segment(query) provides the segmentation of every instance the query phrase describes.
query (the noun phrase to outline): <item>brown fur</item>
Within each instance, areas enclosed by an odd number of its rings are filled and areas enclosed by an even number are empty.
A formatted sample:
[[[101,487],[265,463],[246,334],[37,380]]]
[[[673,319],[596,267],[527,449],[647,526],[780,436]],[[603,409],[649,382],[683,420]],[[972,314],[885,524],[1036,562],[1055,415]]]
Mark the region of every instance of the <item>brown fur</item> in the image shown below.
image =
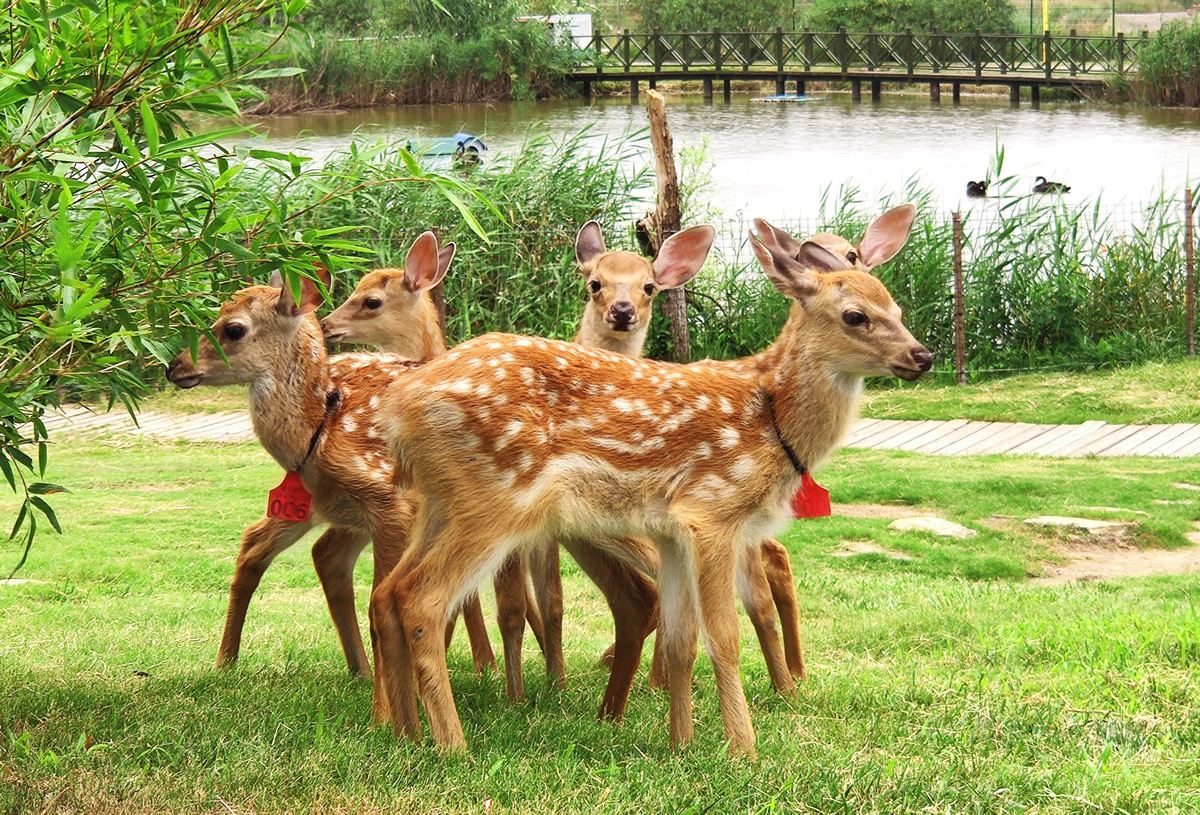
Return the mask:
[[[684,269],[655,269],[655,263],[631,252],[607,252],[599,225],[593,221],[580,228],[576,241],[576,253],[589,295],[575,340],[579,344],[640,357],[653,313],[652,308],[657,293],[664,288],[683,285],[700,270],[712,239],[711,227],[697,227],[678,234],[672,243],[694,244],[682,252],[690,259]],[[756,630],[774,688],[785,695],[795,692],[792,676],[805,676],[794,584],[786,550],[774,540],[761,543],[766,552],[745,559],[746,572],[739,581],[744,604]],[[534,580],[547,626],[545,649],[550,662],[561,665],[561,580],[555,558]],[[633,678],[642,650],[619,652],[617,643],[607,650],[602,660],[614,668],[613,676]],[[610,681],[602,706],[602,715],[621,718],[630,689]],[[651,576],[657,572],[657,558],[650,540],[630,540],[624,545],[642,549],[637,558]],[[650,674],[651,688],[666,685],[665,654],[656,646]],[[657,626],[657,592],[648,583],[639,593],[655,601],[648,616],[647,635]],[[615,306],[624,302],[635,316],[630,322],[614,319]],[[777,607],[785,637],[782,649],[775,625]]]
[[[381,524],[363,506],[381,500],[380,513],[394,517],[374,550],[376,578],[388,572],[400,555],[388,546],[403,545],[407,534],[394,532],[390,524],[411,522],[411,502],[397,498],[391,485],[391,466],[376,430],[365,428],[357,435],[333,424],[338,418],[373,411],[369,400],[388,382],[411,369],[415,363],[394,355],[375,358],[360,354],[328,358],[313,318],[280,314],[280,304],[291,300],[276,287],[258,286],[242,290],[223,306],[212,331],[219,337],[231,321],[250,329],[242,340],[222,342],[231,365],[226,365],[208,339],[201,342],[199,359],[194,360],[184,351],[171,365],[169,377],[187,387],[197,384],[251,384],[251,420],[264,447],[285,469],[297,466],[325,413],[324,392],[336,387],[343,396],[337,411],[328,419],[321,442],[301,477],[314,497],[314,520],[304,524],[263,517],[245,530],[231,585],[226,621],[217,659],[218,668],[236,663],[248,605],[266,569],[277,555],[302,538],[312,527],[326,521],[331,525],[313,545],[313,559],[351,673],[370,676],[354,607],[352,578],[354,564]],[[480,609],[467,617],[477,617],[472,648],[477,668],[492,660]],[[363,461],[380,465],[383,487],[359,470]]]
[[[381,418],[400,476],[421,484],[413,546],[373,593],[371,607],[378,662],[397,733],[420,734],[414,695],[419,689],[436,743],[445,750],[466,747],[448,679],[440,628],[451,608],[512,554],[550,539],[604,543],[617,558],[637,557],[621,543],[634,536],[652,539],[658,554],[663,647],[668,667],[672,743],[682,744],[692,737],[690,684],[699,624],[704,631],[716,678],[726,738],[733,752],[754,754],[754,735],[738,671],[738,641],[733,589],[738,560],[790,517],[789,505],[800,479],[783,448],[785,441],[808,467],[817,467],[832,453],[852,422],[863,376],[893,373],[914,379],[930,366],[930,356],[901,325],[899,309],[879,281],[856,270],[817,275],[786,255],[760,223],[756,252],[773,284],[797,301],[781,336],[769,350],[744,360],[677,365],[638,359],[576,345],[507,335],[488,335],[465,343],[398,382],[387,392]],[[851,327],[844,316],[862,313],[869,322]]]

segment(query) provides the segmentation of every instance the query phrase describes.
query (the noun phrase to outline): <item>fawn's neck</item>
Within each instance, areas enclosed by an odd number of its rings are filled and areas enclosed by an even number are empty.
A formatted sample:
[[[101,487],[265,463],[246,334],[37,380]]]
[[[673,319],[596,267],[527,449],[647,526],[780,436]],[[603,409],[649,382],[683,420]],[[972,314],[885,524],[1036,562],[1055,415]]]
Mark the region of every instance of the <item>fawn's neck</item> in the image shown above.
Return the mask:
[[[642,355],[648,332],[649,324],[645,321],[633,331],[623,332],[616,332],[609,328],[602,315],[594,308],[589,306],[584,310],[579,329],[573,341],[579,344],[636,357]]]
[[[426,361],[446,351],[446,344],[437,309],[428,291],[423,291],[419,297],[415,311],[405,331],[394,332],[389,342],[380,346],[380,350],[418,361]]]
[[[266,450],[286,470],[295,470],[305,457],[314,434],[325,420],[327,394],[334,388],[329,376],[324,341],[316,319],[310,316],[305,318],[295,333],[289,346],[277,358],[276,365],[254,380],[250,388],[250,412],[255,433]]]
[[[816,337],[806,328],[804,314],[798,305],[793,305],[787,322],[777,341],[764,352],[745,361],[757,367],[759,387],[771,401],[776,425],[781,438],[790,445],[803,465],[810,469],[817,467],[834,452],[855,420],[862,389],[862,377],[836,371],[821,352]]]

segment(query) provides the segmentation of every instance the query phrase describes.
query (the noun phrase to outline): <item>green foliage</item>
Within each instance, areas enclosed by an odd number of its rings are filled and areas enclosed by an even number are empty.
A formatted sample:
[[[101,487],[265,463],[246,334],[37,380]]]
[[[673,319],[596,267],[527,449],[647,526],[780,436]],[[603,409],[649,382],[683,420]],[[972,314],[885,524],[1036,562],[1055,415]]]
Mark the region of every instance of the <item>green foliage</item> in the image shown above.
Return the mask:
[[[511,23],[487,27],[467,39],[443,30],[420,36],[387,37],[365,40],[348,40],[331,33],[315,32],[310,36],[291,36],[279,49],[285,61],[304,68],[304,76],[263,83],[270,99],[258,111],[270,112],[335,105],[345,107],[487,100],[500,98],[531,99],[561,92],[566,86],[565,77],[572,67],[573,54],[569,47],[554,43],[546,26],[538,22]]]
[[[909,29],[919,32],[935,30],[951,33],[973,32],[977,29],[990,34],[1016,33],[1013,16],[1013,8],[1009,0],[889,0],[883,3],[872,0],[814,0],[805,20],[805,27],[815,30],[832,31],[842,27],[851,32],[888,32]]]
[[[1059,200],[1013,194],[1017,180],[1002,175],[1002,151],[993,174],[993,196],[987,204],[964,214],[964,318],[968,369],[978,378],[1032,368],[1114,366],[1181,356],[1185,347],[1184,272],[1182,203],[1163,195],[1137,211],[1108,210],[1100,201]],[[723,225],[705,270],[688,286],[688,316],[693,358],[727,358],[755,353],[773,342],[787,314],[788,302],[766,282],[744,240],[750,224],[734,222]],[[906,325],[938,354],[938,376],[949,376],[953,357],[953,237],[950,217],[933,209],[930,192],[911,181],[902,199],[916,202],[920,213],[905,250],[876,272],[905,311]],[[891,198],[865,205],[854,188],[842,188],[837,196],[824,195],[817,222],[776,224],[799,236],[826,230],[858,241],[871,219],[899,201]],[[670,345],[665,321],[657,321],[647,345],[651,356],[666,357]]]
[[[142,369],[168,360],[180,330],[192,345],[226,294],[277,269],[292,281],[320,258],[332,266],[354,263],[362,249],[344,239],[336,224],[306,222],[288,193],[291,185],[305,182],[333,199],[348,187],[370,182],[304,170],[304,157],[265,150],[246,127],[225,127],[197,136],[190,127],[198,115],[236,117],[241,103],[263,97],[250,82],[290,76],[294,69],[267,66],[263,50],[234,48],[244,30],[273,13],[290,15],[302,9],[303,2],[178,0],[148,4],[133,0],[111,0],[106,3],[10,4],[0,43],[5,62],[0,78],[0,268],[0,472],[10,488],[23,497],[10,538],[29,546],[39,526],[58,528],[58,520],[44,497],[58,490],[43,480],[48,450],[44,411],[77,394],[101,393],[133,410],[142,387]],[[425,174],[415,168],[379,183],[420,182],[470,195],[458,181]],[[261,187],[262,178],[273,178],[270,194],[243,195],[246,186]]]
[[[1164,26],[1138,50],[1138,72],[1134,87],[1137,98],[1144,103],[1161,105],[1200,106],[1200,19],[1171,22]]]
[[[508,27],[512,25],[512,18],[524,11],[523,6],[514,0],[410,0],[394,4],[394,10],[390,12],[391,19],[403,30],[408,29],[423,36],[435,32],[447,33],[457,40],[475,38],[486,29],[494,27]]]
[[[375,18],[375,9],[371,0],[310,0],[306,7],[303,22],[306,27],[339,33],[358,33],[370,29]]]
[[[491,239],[485,243],[469,230],[453,200],[433,190],[409,185],[373,185],[311,207],[302,220],[307,224],[338,224],[349,230],[346,235],[372,248],[379,265],[401,265],[412,240],[424,229],[438,229],[442,239],[458,243],[454,264],[445,281],[448,337],[452,344],[488,331],[510,331],[567,339],[576,331],[583,295],[582,282],[575,267],[573,244],[578,227],[593,217],[609,228],[609,245],[630,247],[632,237],[618,227],[647,190],[645,170],[635,170],[639,136],[598,144],[587,130],[562,139],[534,133],[509,160],[500,159],[470,173],[470,182],[497,207],[478,211],[479,222]],[[350,178],[386,176],[403,171],[403,165],[390,144],[367,149],[354,145],[347,152],[335,155],[325,164],[328,174]],[[303,209],[322,197],[319,185],[290,185],[292,205]],[[353,288],[355,279],[347,275],[341,285]]]
[[[672,32],[703,32],[715,30],[732,31],[770,31],[787,24],[790,7],[776,0],[638,0],[633,4],[641,18],[640,30]]]

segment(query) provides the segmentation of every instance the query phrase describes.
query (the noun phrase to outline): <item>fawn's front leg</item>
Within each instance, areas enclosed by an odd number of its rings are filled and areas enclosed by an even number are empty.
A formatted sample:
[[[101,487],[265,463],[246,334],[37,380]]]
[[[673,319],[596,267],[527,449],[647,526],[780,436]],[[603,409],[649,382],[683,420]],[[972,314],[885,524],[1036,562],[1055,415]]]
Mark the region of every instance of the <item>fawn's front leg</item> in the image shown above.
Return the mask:
[[[312,550],[313,560],[350,672],[357,676],[371,676],[371,671],[364,649],[355,608],[353,581],[354,568],[359,556],[370,540],[370,536],[342,527],[330,527],[319,537]]]
[[[312,523],[299,523],[263,517],[246,528],[243,533],[241,545],[231,583],[225,624],[216,662],[218,668],[228,667],[237,661],[241,637],[249,603],[269,565],[278,554],[292,545],[312,528]]]
[[[783,696],[795,694],[795,685],[788,667],[775,623],[776,612],[759,545],[741,548],[738,569],[737,584],[743,605],[755,630],[773,687]]]
[[[796,590],[788,552],[782,544],[772,539],[765,539],[760,546],[765,575],[767,579],[780,622],[787,665],[792,676],[802,680],[807,679]]]
[[[701,620],[708,652],[713,665],[725,735],[730,755],[741,754],[751,758],[755,757],[755,737],[739,673],[739,643],[737,615],[732,590],[735,561],[734,547],[741,544],[735,533],[718,529],[703,529],[692,532]],[[669,668],[668,682],[674,687],[673,664]]]
[[[543,630],[542,648],[546,664],[547,676],[559,687],[565,687],[565,660],[562,637],[563,600],[558,542],[549,542],[526,549],[527,564],[533,579],[537,607],[541,615]]]

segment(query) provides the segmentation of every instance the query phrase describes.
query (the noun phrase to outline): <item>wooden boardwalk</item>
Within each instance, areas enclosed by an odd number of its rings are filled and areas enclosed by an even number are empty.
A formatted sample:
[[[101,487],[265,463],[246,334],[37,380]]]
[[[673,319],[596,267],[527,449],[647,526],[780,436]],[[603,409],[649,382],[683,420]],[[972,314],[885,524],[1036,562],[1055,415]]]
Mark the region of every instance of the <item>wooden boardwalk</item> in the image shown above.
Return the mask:
[[[847,446],[866,449],[899,450],[938,455],[1024,454],[1067,457],[1100,456],[1146,456],[1179,457],[1200,456],[1200,425],[1191,423],[1136,425],[1091,421],[1076,425],[1063,425],[956,420],[924,421],[861,419],[848,436]],[[103,414],[75,405],[61,412],[48,415],[45,422],[51,434],[70,432],[92,434],[138,436],[167,440],[222,442],[245,442],[255,440],[248,415],[242,411],[191,415],[150,411],[139,414],[136,425],[126,412],[115,410]]]

